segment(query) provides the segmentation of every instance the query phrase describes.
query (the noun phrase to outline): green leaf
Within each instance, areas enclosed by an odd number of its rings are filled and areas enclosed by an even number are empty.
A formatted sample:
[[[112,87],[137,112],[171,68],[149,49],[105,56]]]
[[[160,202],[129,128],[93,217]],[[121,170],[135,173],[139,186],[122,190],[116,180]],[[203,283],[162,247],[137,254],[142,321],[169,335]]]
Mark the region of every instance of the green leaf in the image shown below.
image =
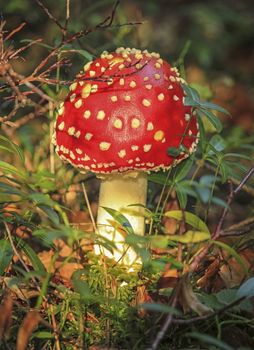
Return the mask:
[[[44,275],[46,272],[46,270],[44,266],[36,253],[26,242],[21,239],[17,238],[15,238],[15,240],[17,244],[17,248],[23,250],[24,254],[28,257],[31,262],[34,269],[36,271],[40,272],[41,275]]]
[[[22,192],[18,189],[13,186],[3,182],[0,182],[0,189],[2,193],[13,195],[23,196],[25,194]]]
[[[190,230],[185,233],[186,234],[180,235],[170,235],[169,238],[171,240],[186,244],[191,243],[198,243],[204,241],[209,240],[211,237],[209,232],[201,231],[194,231]]]
[[[200,178],[199,183],[194,183],[194,185],[196,192],[197,192],[200,199],[203,203],[208,203],[210,199],[211,193],[211,188],[215,180],[215,177],[212,175],[205,175]]]
[[[11,149],[5,146],[0,145],[0,150],[6,151],[7,152],[14,153]]]
[[[216,297],[220,304],[223,304],[223,306],[227,305],[233,302],[237,299],[236,296],[236,292],[238,292],[234,289],[223,289],[217,293],[216,296]]]
[[[190,86],[185,84],[181,84],[182,87],[184,91],[187,95],[187,97],[190,97],[191,99],[199,104],[200,104],[200,98],[198,93],[197,90]]]
[[[78,270],[73,273],[72,278],[71,278],[74,289],[80,296],[84,302],[88,303],[92,303],[98,301],[103,302],[104,298],[102,295],[95,295],[93,291],[91,289],[87,281],[82,279],[81,275],[83,274],[83,270]]]
[[[167,177],[168,176],[161,172],[157,173],[153,173],[148,176],[148,180],[155,183],[162,185],[166,185],[168,186],[172,185],[172,181],[171,179],[167,179]],[[166,181],[167,180],[167,183]]]
[[[243,159],[247,160],[251,160],[253,158],[251,157],[243,154],[235,153],[226,153],[224,156],[224,158],[230,157]]]
[[[41,42],[35,42],[34,40],[28,39],[23,39],[19,41],[22,43],[26,43],[26,42],[30,43],[32,42],[36,45],[47,48],[47,49],[52,50],[55,48],[51,46]]]
[[[42,241],[44,245],[49,246],[54,246],[54,240],[59,239],[64,237],[67,238],[70,243],[78,241],[80,239],[85,238],[89,239],[87,238],[93,239],[96,235],[91,233],[92,232],[86,233],[85,231],[79,230],[76,229],[68,226],[62,225],[55,229],[50,228],[52,227],[46,228],[44,228],[33,231],[33,236],[38,239]]]
[[[179,204],[182,210],[183,209],[186,207],[187,203],[187,194],[182,190],[181,186],[177,185],[176,184],[175,189],[176,193],[178,201],[179,201]]]
[[[206,101],[210,100],[213,96],[213,92],[212,92],[210,87],[206,85],[201,85],[198,83],[193,83],[192,81],[191,86],[191,88],[196,90],[200,97],[201,100],[201,98],[205,101]]]
[[[24,172],[19,169],[18,169],[14,166],[6,162],[2,161],[0,161],[0,168],[3,172],[7,174],[9,173],[14,174],[21,177],[25,178],[26,176]]]
[[[178,261],[173,258],[164,256],[164,257],[153,259],[151,260],[151,264],[153,268],[153,271],[155,271],[155,273],[164,271],[167,264],[170,264],[172,268],[175,268],[179,270],[182,270],[184,266],[183,263],[182,263]]]
[[[210,232],[194,231],[188,230],[185,234],[181,235],[170,235],[166,236],[160,235],[152,236],[150,237],[152,246],[154,247],[161,248],[166,248],[169,244],[171,242],[179,242],[185,244],[193,243],[197,243],[211,239],[210,238]]]
[[[213,309],[214,310],[218,310],[222,308],[222,304],[218,301],[215,294],[195,293],[197,294],[200,301],[207,306]]]
[[[9,152],[11,152],[17,154],[20,159],[23,165],[25,160],[23,151],[21,150],[19,146],[14,143],[7,138],[3,136],[0,136],[0,141],[2,141],[8,145],[8,147],[0,146],[0,148],[4,149]]]
[[[179,210],[174,210],[176,211],[169,211],[164,214],[167,217],[173,218],[179,221],[185,221],[185,222],[193,227],[198,230],[206,232],[210,234],[209,230],[207,226],[204,221],[202,221],[199,217],[192,213],[188,212],[187,211],[183,212]]]
[[[226,201],[225,201],[220,198],[216,197],[212,197],[211,202],[211,203],[215,204],[224,208],[228,208],[229,210],[229,207]]]
[[[235,289],[224,289],[220,291],[215,295],[217,299],[220,304],[220,309],[231,303],[232,303],[238,299],[237,292],[239,292]],[[235,312],[247,311],[248,312],[250,310],[251,306],[251,301],[247,299],[244,299],[238,304],[234,306],[233,306],[231,310]]]
[[[206,146],[206,133],[204,123],[202,117],[199,113],[197,113],[197,117],[198,121],[200,135],[199,138],[199,142],[198,144],[201,148],[203,153],[205,152]]]
[[[230,113],[224,108],[216,104],[209,102],[205,101],[200,103],[200,107],[205,109],[211,109],[217,111],[218,111],[225,114],[230,116]]]
[[[42,331],[38,331],[33,333],[31,338],[46,339],[52,339],[54,338],[54,334],[50,333],[52,332]]]
[[[41,205],[54,206],[56,203],[50,198],[48,194],[46,194],[38,192],[33,192],[35,193],[31,193],[26,197],[29,199],[33,201],[37,205]]]
[[[191,157],[186,160],[182,161],[180,165],[177,166],[174,176],[175,182],[180,181],[187,176],[191,169],[193,165],[193,157]]]
[[[32,176],[32,181],[36,187],[38,187],[41,189],[49,190],[50,191],[55,190],[56,186],[55,181],[55,176],[51,173],[45,170],[44,170],[36,172]]]
[[[60,223],[58,214],[50,207],[45,205],[38,205],[38,209],[39,207],[48,217],[55,225],[58,225]]]
[[[184,99],[184,105],[186,106],[195,107],[199,107],[199,102],[198,102],[194,100],[193,99],[192,97],[188,96],[187,95]]]
[[[219,135],[217,135],[219,134],[215,135],[210,139],[209,144],[209,145],[214,146],[212,147],[216,149],[215,150],[219,152],[223,151],[226,147],[226,143],[224,139]]]
[[[138,305],[139,310],[140,309],[144,309],[149,311],[163,313],[179,316],[181,315],[181,312],[175,308],[171,307],[171,306],[159,303],[145,303]]]
[[[136,234],[129,234],[126,238],[126,242],[131,245],[140,244],[147,244],[149,240],[149,236],[144,236]]]
[[[220,350],[235,350],[232,347],[220,340],[209,335],[202,333],[203,334],[196,332],[189,332],[191,333],[186,333],[185,332],[184,337],[188,337],[193,338],[199,340],[204,343],[216,346]]]
[[[203,113],[214,127],[218,132],[221,132],[223,128],[222,124],[219,118],[217,117],[211,112],[205,109],[201,108],[198,111],[198,113]]]
[[[249,275],[249,272],[247,267],[244,261],[238,253],[231,247],[225,243],[220,241],[213,240],[210,242],[220,247],[225,250],[232,256],[233,256],[238,263],[242,268],[246,275]]]
[[[222,161],[221,161],[219,165],[219,171],[221,175],[221,182],[224,183],[226,182],[228,178],[231,173],[231,171],[230,167],[227,166],[226,162]]]
[[[237,292],[237,297],[240,298],[245,297],[250,298],[254,296],[254,276],[243,283],[240,287]]]
[[[166,248],[168,245],[170,241],[170,240],[169,236],[157,235],[155,236],[150,236],[151,244],[153,247],[160,248]]]
[[[175,158],[176,158],[180,155],[180,151],[181,152],[179,148],[173,147],[169,147],[167,150],[167,154],[172,157]]]
[[[94,58],[94,56],[87,51],[82,49],[83,50],[76,50],[74,51],[78,53],[87,59],[88,61],[92,61]]]
[[[134,231],[128,219],[122,214],[118,211],[114,209],[106,207],[101,207],[110,214],[116,222],[120,224],[120,225],[126,232],[130,234],[134,234]]]
[[[56,239],[62,238],[64,235],[62,231],[54,230],[39,229],[34,231],[33,230],[33,235],[36,239],[40,240],[43,245],[47,247],[52,247],[54,246],[53,241]]]
[[[3,275],[6,268],[7,268],[11,261],[13,256],[13,251],[10,243],[6,240],[2,239],[1,241],[0,239],[0,276],[2,276]]]

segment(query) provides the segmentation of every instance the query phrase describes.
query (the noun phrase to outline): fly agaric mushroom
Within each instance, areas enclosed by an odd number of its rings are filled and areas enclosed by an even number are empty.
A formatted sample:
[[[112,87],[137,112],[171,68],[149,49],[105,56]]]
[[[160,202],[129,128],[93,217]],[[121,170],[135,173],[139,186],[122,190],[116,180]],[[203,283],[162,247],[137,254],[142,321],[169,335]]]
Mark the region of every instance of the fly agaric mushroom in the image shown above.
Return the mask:
[[[167,170],[189,156],[196,148],[199,134],[197,120],[191,108],[184,105],[184,93],[181,83],[186,83],[179,76],[178,70],[160,58],[160,54],[134,49],[118,48],[114,53],[103,52],[100,58],[88,63],[84,67],[84,71],[77,75],[75,82],[70,87],[70,91],[64,103],[60,104],[53,140],[56,146],[56,151],[61,158],[83,171],[91,171],[101,178],[101,182],[97,222],[99,234],[114,242],[117,248],[112,255],[107,249],[101,249],[105,255],[118,261],[122,258],[123,263],[130,265],[138,258],[132,249],[125,250],[123,234],[111,226],[112,218],[102,207],[108,207],[119,211],[131,204],[146,204],[147,182],[147,173],[152,171]],[[145,224],[140,207],[138,215],[124,214],[131,224],[135,233],[144,236]],[[181,151],[176,156],[172,156],[168,149],[181,147]],[[96,246],[94,251],[99,255],[101,250]]]

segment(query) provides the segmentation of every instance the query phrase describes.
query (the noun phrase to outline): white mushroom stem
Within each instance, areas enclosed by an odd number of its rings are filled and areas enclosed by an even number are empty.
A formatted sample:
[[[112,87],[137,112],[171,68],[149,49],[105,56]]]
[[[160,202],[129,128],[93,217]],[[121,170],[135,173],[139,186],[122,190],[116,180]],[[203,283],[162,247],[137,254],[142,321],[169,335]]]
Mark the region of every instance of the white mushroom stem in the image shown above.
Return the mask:
[[[99,198],[99,205],[97,221],[98,233],[102,236],[115,244],[116,248],[112,253],[101,245],[95,245],[95,253],[98,255],[102,254],[117,261],[120,263],[130,266],[134,263],[140,263],[140,260],[134,250],[125,243],[125,239],[126,233],[120,229],[120,230],[115,227],[113,218],[103,207],[113,208],[123,214],[129,221],[135,234],[144,235],[145,229],[144,210],[141,206],[127,207],[132,204],[139,204],[146,205],[147,187],[147,177],[146,173],[140,173],[134,177],[121,174],[116,174],[103,178],[101,184]]]

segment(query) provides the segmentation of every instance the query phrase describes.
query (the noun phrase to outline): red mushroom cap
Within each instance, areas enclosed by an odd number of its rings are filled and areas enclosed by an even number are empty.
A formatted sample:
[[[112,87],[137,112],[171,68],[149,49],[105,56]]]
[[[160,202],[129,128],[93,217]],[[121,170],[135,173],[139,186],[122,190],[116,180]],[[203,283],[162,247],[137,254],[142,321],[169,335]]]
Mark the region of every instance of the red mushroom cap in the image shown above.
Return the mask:
[[[101,57],[85,65],[84,71],[77,75],[75,82],[70,87],[70,91],[64,103],[60,105],[57,118],[54,139],[56,150],[60,157],[76,167],[96,173],[107,173],[133,171],[143,171],[167,169],[188,156],[195,150],[198,140],[198,127],[197,120],[189,106],[184,106],[184,92],[180,83],[186,83],[179,76],[177,69],[173,68],[156,53],[149,53],[141,50],[120,48],[112,53],[104,52]],[[177,157],[172,157],[168,151],[170,147],[178,148],[182,144],[187,152],[182,151]]]

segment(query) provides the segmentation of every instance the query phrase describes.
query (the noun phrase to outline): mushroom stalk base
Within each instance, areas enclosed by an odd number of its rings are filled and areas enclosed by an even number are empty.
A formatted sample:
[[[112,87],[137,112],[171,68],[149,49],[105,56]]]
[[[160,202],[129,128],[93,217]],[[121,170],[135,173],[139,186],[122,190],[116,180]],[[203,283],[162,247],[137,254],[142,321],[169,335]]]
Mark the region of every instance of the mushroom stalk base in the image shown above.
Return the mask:
[[[146,205],[147,187],[147,175],[142,173],[135,177],[119,175],[114,175],[102,180],[100,190],[98,215],[97,220],[98,234],[115,244],[116,248],[113,250],[113,254],[107,249],[101,245],[95,245],[95,253],[98,255],[102,254],[120,263],[130,266],[136,263],[141,263],[140,259],[132,248],[125,243],[126,232],[118,228],[114,224],[115,222],[112,216],[105,210],[101,207],[106,207],[114,209],[123,214],[129,221],[135,234],[144,235],[145,231],[144,209],[141,206],[127,207],[132,204],[139,204]]]

